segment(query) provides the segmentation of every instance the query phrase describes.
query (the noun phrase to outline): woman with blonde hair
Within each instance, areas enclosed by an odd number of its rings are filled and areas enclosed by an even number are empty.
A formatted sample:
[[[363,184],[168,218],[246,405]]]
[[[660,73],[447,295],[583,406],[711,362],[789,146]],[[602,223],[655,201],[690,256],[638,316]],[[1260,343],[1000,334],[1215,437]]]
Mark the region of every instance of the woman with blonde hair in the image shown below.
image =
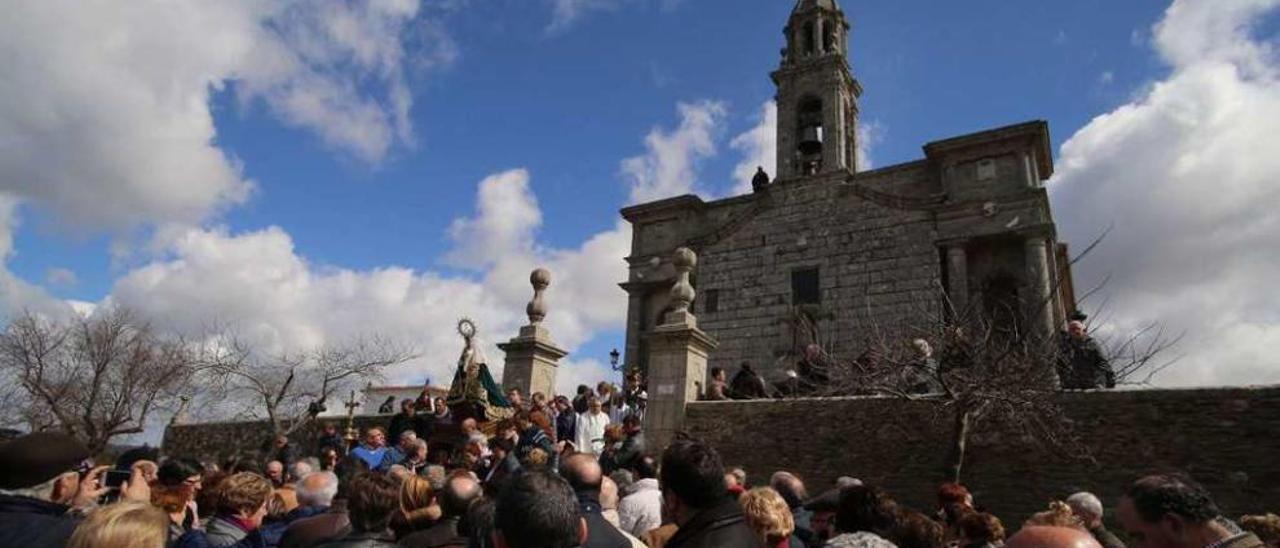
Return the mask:
[[[86,519],[78,525],[67,544],[68,548],[164,548],[168,542],[170,518],[163,510],[145,503],[135,502],[120,502],[101,507],[90,513]]]
[[[778,492],[768,486],[748,490],[740,496],[739,500],[746,521],[766,548],[779,548],[800,547],[804,545],[793,534],[795,530],[794,518],[786,502]]]
[[[441,518],[442,510],[435,500],[434,492],[428,479],[422,476],[412,475],[406,478],[401,485],[399,499],[399,510],[393,513],[390,527],[395,534],[396,539],[400,540],[412,533],[430,528]]]

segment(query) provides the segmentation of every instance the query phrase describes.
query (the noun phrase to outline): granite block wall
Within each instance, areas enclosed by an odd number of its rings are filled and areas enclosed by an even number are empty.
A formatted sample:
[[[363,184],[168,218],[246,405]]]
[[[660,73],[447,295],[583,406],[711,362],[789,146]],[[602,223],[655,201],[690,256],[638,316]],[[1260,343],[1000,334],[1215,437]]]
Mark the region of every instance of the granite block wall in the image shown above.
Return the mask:
[[[1118,391],[1063,394],[1061,402],[1078,432],[1082,432],[1096,463],[1049,452],[1020,433],[979,429],[971,440],[969,459],[963,478],[979,502],[1015,529],[1031,513],[1044,509],[1048,501],[1063,498],[1080,489],[1097,493],[1111,512],[1127,484],[1148,472],[1167,470],[1184,471],[1205,485],[1229,516],[1280,509],[1280,387],[1177,390]],[[883,397],[730,402],[696,402],[687,407],[686,429],[718,446],[727,464],[744,466],[754,482],[765,482],[773,471],[784,469],[800,473],[815,492],[831,485],[837,476],[848,475],[881,485],[907,504],[922,509],[932,508],[936,488],[944,476],[950,428],[949,416],[936,414],[932,405]]]

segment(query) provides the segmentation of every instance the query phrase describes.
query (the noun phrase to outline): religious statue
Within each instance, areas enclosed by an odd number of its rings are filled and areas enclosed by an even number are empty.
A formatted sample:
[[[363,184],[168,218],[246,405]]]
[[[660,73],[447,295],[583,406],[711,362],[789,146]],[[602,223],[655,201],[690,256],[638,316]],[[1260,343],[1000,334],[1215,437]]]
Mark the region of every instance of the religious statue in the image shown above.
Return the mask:
[[[476,336],[477,328],[471,320],[464,318],[458,322],[458,332],[464,339],[465,345],[458,362],[458,366],[447,396],[446,403],[458,421],[468,418],[473,418],[478,422],[507,418],[513,415],[513,409],[490,373],[484,351]]]

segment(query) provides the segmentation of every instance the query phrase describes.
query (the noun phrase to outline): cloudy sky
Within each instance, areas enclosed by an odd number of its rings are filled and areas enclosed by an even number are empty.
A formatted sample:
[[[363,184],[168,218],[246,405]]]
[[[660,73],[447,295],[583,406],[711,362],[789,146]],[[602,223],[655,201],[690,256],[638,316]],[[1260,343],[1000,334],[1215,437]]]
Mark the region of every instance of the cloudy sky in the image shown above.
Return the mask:
[[[112,301],[135,307],[162,324],[192,333],[214,322],[234,324],[270,346],[298,348],[375,332],[416,342],[424,357],[394,372],[393,381],[445,377],[460,347],[452,326],[460,315],[476,318],[490,342],[507,339],[523,321],[530,269],[541,264],[553,270],[548,321],[552,335],[573,353],[561,370],[561,385],[604,378],[608,349],[622,346],[624,263],[631,235],[616,210],[629,203],[691,192],[714,198],[740,192],[757,164],[772,166],[772,83],[790,0],[608,0],[130,1],[16,0],[0,21],[0,308],[58,313]],[[1110,282],[1085,308],[1107,305],[1102,328],[1117,333],[1156,321],[1185,336],[1175,352],[1184,357],[1156,381],[1164,385],[1280,383],[1280,296],[1266,280],[1280,278],[1280,157],[1273,144],[1280,127],[1279,0],[1224,0],[1035,2],[1012,9],[1002,0],[941,3],[923,0],[846,1],[854,70],[866,90],[862,106],[865,161],[877,167],[915,159],[928,141],[1031,119],[1049,120],[1057,158],[1050,194],[1063,239],[1082,245],[1111,227],[1100,249],[1077,266],[1077,286]]]

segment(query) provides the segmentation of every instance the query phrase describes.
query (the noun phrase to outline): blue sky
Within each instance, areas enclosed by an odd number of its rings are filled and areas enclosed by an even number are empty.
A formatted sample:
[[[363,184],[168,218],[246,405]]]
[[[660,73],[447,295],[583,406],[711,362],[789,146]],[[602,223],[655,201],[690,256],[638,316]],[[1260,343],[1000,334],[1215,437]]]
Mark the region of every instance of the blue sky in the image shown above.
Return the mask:
[[[477,216],[477,185],[489,176],[523,168],[541,221],[532,224],[534,255],[573,251],[595,235],[613,230],[632,190],[621,161],[655,153],[644,141],[649,134],[673,135],[682,121],[677,105],[713,101],[724,108],[707,130],[715,151],[693,155],[690,185],[721,196],[734,185],[734,168],[745,159],[729,142],[760,123],[761,107],[775,91],[767,74],[777,66],[790,0],[548,0],[403,0],[394,9],[413,8],[411,15],[388,16],[390,50],[404,55],[386,63],[302,51],[303,66],[282,76],[238,56],[233,67],[214,52],[165,64],[182,69],[206,58],[210,67],[191,87],[212,116],[211,148],[221,151],[254,189],[244,197],[206,200],[197,213],[138,214],[134,222],[83,220],[51,195],[18,180],[0,188],[18,198],[8,271],[52,299],[98,302],[117,290],[118,281],[157,263],[175,268],[185,257],[160,236],[169,222],[234,238],[277,227],[312,272],[373,272],[395,266],[415,273],[480,283],[496,271],[447,259],[460,243],[449,235],[457,219]],[[1152,26],[1166,17],[1169,2],[1081,0],[1070,2],[843,1],[842,6],[851,21],[851,63],[864,88],[861,122],[871,128],[870,156],[875,167],[916,159],[925,142],[1030,119],[1049,120],[1055,151],[1103,115],[1149,102],[1151,92],[1189,68],[1218,59],[1178,57],[1174,36],[1156,45]],[[341,124],[289,102],[289,90],[314,80],[336,83],[363,106],[390,113],[397,85],[413,97],[404,133],[371,155],[335,136]],[[1276,37],[1275,2],[1242,0],[1219,4],[1226,22],[1213,20],[1204,1],[1182,1],[1207,24],[1187,26],[1235,43],[1273,45]],[[621,341],[620,322],[601,318],[574,337],[576,357],[600,360]],[[65,184],[110,198],[116,190],[79,170],[80,180],[63,176]],[[295,22],[288,13],[257,15],[282,29]],[[1274,73],[1247,81],[1274,95]],[[15,42],[14,51],[54,55],[54,50]],[[11,114],[26,108],[22,97],[4,96]],[[272,48],[306,45],[285,34]],[[324,5],[358,12],[356,5],[333,0]],[[145,34],[146,22],[120,19],[120,33],[136,22]],[[34,19],[51,20],[39,7],[26,6]],[[515,279],[511,293],[526,292],[524,279]],[[1261,52],[1262,65],[1274,67],[1274,55]],[[621,256],[600,275],[619,272]],[[1055,203],[1059,220],[1074,213]],[[155,188],[185,184],[180,177]],[[1222,57],[1243,67],[1250,61]]]
[[[292,235],[299,251],[315,262],[362,269],[390,264],[419,268],[445,268],[438,259],[449,245],[445,234],[451,221],[472,206],[476,182],[493,172],[526,166],[547,220],[539,237],[553,245],[572,245],[612,224],[627,195],[617,162],[640,151],[642,136],[654,126],[674,125],[676,101],[721,100],[729,107],[725,138],[746,130],[775,89],[767,74],[776,67],[789,1],[721,2],[702,0],[662,7],[659,3],[630,2],[608,11],[587,14],[567,28],[549,32],[550,11],[539,2],[474,2],[443,19],[461,54],[450,67],[414,76],[413,147],[398,147],[376,166],[332,149],[303,129],[288,127],[256,103],[238,104],[231,89],[213,96],[217,143],[243,162],[245,174],[261,186],[249,202],[219,218],[235,232],[278,224]],[[1012,10],[1005,2],[951,3],[897,1],[847,3],[844,7],[852,22],[852,65],[864,87],[863,120],[880,128],[871,155],[876,166],[916,159],[924,142],[1029,119],[1047,119],[1058,144],[1096,115],[1124,101],[1132,90],[1164,72],[1145,43],[1164,5],[1160,2],[1101,2],[1037,3]],[[71,234],[38,211],[25,211],[32,228],[18,233],[19,253],[9,266],[25,279],[42,281],[50,268],[69,268],[77,274],[78,284],[51,288],[58,297],[95,301],[108,292],[114,276],[105,234]],[[709,186],[729,186],[735,156],[724,150],[704,164],[699,172]]]

